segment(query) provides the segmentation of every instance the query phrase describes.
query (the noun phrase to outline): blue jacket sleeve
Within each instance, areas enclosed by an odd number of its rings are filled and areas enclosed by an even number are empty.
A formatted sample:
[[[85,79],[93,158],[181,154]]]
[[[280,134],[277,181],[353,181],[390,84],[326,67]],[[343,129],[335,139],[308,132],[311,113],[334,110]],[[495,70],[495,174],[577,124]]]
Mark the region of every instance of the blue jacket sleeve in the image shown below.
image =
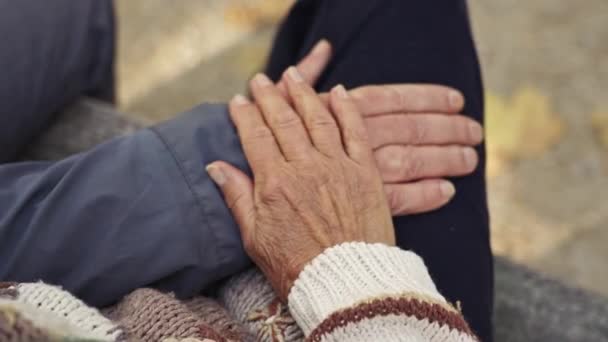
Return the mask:
[[[224,105],[202,105],[169,121],[126,137],[117,138],[88,151],[57,162],[29,162],[0,165],[0,280],[25,281],[41,280],[60,285],[93,305],[101,306],[109,304],[137,287],[153,285],[174,292],[181,297],[195,294],[206,286],[247,266],[249,262],[242,248],[238,229],[219,192],[205,172],[204,166],[214,160],[224,160],[248,171],[239,142]]]

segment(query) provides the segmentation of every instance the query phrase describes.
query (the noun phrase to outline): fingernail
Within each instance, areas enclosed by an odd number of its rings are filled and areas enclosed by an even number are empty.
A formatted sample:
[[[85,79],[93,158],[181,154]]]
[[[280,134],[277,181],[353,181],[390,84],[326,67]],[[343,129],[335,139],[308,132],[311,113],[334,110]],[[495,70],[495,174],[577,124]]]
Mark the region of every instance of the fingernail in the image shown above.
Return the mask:
[[[329,43],[326,39],[322,39],[318,42],[317,42],[311,51],[311,55],[313,55],[321,53]]]
[[[244,96],[240,94],[236,94],[232,99],[231,101],[233,104],[240,105],[245,105],[250,104],[250,101]]]
[[[451,90],[448,95],[448,99],[451,107],[454,108],[462,108],[463,104],[464,104],[464,100],[461,94],[457,91]]]
[[[272,81],[265,75],[261,73],[259,73],[255,75],[253,79],[254,83],[258,84],[259,86],[264,87],[271,85],[272,85]]]
[[[221,168],[215,165],[211,164],[210,164],[206,166],[206,170],[209,175],[214,182],[218,185],[221,186],[226,182],[226,178],[224,173],[221,169]]]
[[[472,170],[476,167],[477,163],[477,155],[474,149],[469,147],[466,147],[462,149],[462,151],[464,160],[468,168],[468,169]]]
[[[469,129],[470,135],[472,140],[476,142],[481,142],[483,139],[483,134],[481,126],[477,123],[471,123],[473,122],[469,123]]]
[[[442,194],[444,196],[447,198],[450,198],[454,196],[455,192],[456,191],[454,186],[451,182],[447,181],[442,181],[439,186]]]
[[[345,88],[342,84],[340,84],[336,86],[331,90],[339,97],[343,99],[344,99],[348,98],[348,94]]]
[[[287,73],[289,77],[292,80],[297,83],[300,83],[304,81],[303,78],[296,68],[293,66],[292,66],[288,68]]]

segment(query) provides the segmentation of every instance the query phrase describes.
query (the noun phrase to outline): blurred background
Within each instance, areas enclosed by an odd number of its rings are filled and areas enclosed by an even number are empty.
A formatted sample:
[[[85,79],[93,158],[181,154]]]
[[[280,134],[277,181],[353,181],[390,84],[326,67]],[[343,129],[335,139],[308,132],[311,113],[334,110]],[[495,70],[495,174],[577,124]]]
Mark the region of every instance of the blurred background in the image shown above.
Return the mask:
[[[495,252],[567,282],[608,296],[608,95],[608,0],[569,1],[565,0],[470,0],[469,4],[486,86],[486,137],[489,156],[488,165],[489,200],[492,220],[492,244]],[[225,101],[237,92],[243,91],[246,80],[263,66],[276,26],[291,4],[292,0],[212,0],[167,2],[163,0],[116,0],[119,23],[118,92],[121,110],[151,121],[161,120],[202,102]]]

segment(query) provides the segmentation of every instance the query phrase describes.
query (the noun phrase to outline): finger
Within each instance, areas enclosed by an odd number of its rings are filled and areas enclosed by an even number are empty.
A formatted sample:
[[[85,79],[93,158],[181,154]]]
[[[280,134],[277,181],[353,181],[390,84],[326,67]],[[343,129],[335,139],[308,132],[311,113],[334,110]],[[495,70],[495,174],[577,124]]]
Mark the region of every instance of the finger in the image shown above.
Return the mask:
[[[355,100],[361,111],[366,116],[371,116],[380,114],[400,112],[423,112],[456,113],[462,110],[464,103],[464,97],[459,91],[445,86],[425,84],[396,84],[394,85],[384,85],[364,86],[352,90],[351,95]]]
[[[244,244],[247,246],[246,242],[253,232],[255,225],[255,209],[252,180],[240,170],[231,165],[221,161],[217,161],[208,165],[206,169],[210,177],[220,189],[224,197],[225,202],[230,209],[240,229]]]
[[[341,84],[331,89],[330,96],[330,106],[332,110],[340,129],[343,145],[348,155],[353,159],[360,162],[367,162],[371,161],[371,149],[366,129],[363,118],[360,112],[352,98]]]
[[[310,52],[296,67],[303,77],[306,83],[312,86],[314,85],[328,64],[331,58],[332,52],[331,44],[325,39],[321,39]]]
[[[284,161],[284,158],[271,131],[266,125],[258,108],[242,95],[238,94],[229,102],[229,110],[231,119],[237,129],[243,150],[251,168],[255,172],[275,164],[276,161]]]
[[[397,184],[389,184],[384,186],[388,202],[393,216],[398,216],[423,213],[437,209],[445,205],[454,197],[455,189],[452,183],[448,181],[439,179],[425,180],[413,183]]]
[[[284,156],[287,160],[300,159],[307,156],[312,146],[311,142],[309,138],[303,123],[299,116],[292,108],[268,77],[262,74],[257,74],[250,83],[252,93],[256,103],[259,107],[266,123],[271,130]]]
[[[417,146],[389,145],[374,151],[374,155],[378,168],[385,183],[396,183],[405,182],[427,178],[433,178],[455,176],[461,176],[469,174],[476,169],[478,162],[478,157],[476,152],[472,147],[449,146]]]
[[[330,61],[332,53],[331,44],[326,39],[322,39],[312,49],[299,63],[296,67],[300,74],[307,84],[314,86],[316,82]],[[285,80],[283,78],[277,85],[283,94],[287,94],[287,90]]]
[[[388,114],[369,117],[365,118],[365,122],[369,135],[371,146],[375,149],[386,145],[397,144],[420,145],[468,145],[473,146],[481,143],[483,136],[482,126],[474,120],[462,115],[426,114]]]
[[[294,66],[287,69],[285,77],[289,96],[303,121],[314,146],[321,152],[327,155],[334,155],[343,150],[342,143],[338,126],[333,116],[324,105],[317,94],[305,81]]]

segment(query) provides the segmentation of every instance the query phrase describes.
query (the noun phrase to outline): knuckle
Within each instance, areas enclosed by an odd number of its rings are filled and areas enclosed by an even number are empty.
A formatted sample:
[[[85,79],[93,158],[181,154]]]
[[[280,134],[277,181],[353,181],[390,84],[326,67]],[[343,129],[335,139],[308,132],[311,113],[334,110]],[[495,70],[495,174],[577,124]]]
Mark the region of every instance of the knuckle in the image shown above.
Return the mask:
[[[253,140],[264,139],[272,136],[272,132],[271,131],[268,127],[264,126],[258,126],[251,130],[251,133],[250,133],[248,138],[246,139]]]
[[[413,155],[412,153],[407,153],[409,154],[404,154],[402,162],[402,176],[408,180],[412,180],[420,178],[424,170],[425,166],[425,162],[423,159]]]
[[[352,140],[362,143],[368,143],[369,139],[367,129],[363,126],[361,126],[361,127],[345,129],[345,135],[349,137]]]
[[[300,104],[301,113],[302,113],[308,126],[313,130],[333,130],[337,129],[337,125],[331,115],[326,109],[322,107],[321,103],[313,100],[310,96],[304,96],[305,98]]]
[[[467,142],[471,140],[469,131],[467,121],[455,116],[450,122],[450,124],[445,126],[448,128],[444,133],[445,135],[445,140],[451,142],[449,143]]]
[[[377,166],[379,171],[382,172],[389,168],[390,167],[389,162],[390,164],[390,160],[385,151],[387,149],[383,147],[377,149],[373,150],[372,154]]]
[[[403,159],[401,156],[401,147],[397,146],[386,146],[381,148],[374,151],[373,153],[378,167],[381,172],[393,172],[398,171],[402,168]]]
[[[336,124],[331,117],[323,115],[315,115],[311,120],[310,124],[312,129],[319,130],[333,130],[337,129],[337,125]]]
[[[300,120],[298,116],[294,114],[291,110],[287,109],[282,110],[274,121],[274,125],[279,129],[291,129],[295,127],[300,124]]]
[[[470,124],[474,121],[467,118],[463,116],[456,115],[449,117],[449,121],[447,121],[446,127],[451,128],[446,134],[447,136],[448,132],[452,141],[457,142],[468,142],[473,140],[470,128]]]
[[[428,130],[426,125],[422,122],[418,120],[409,120],[407,122],[408,132],[410,143],[415,144],[420,144],[424,142],[428,134]]]
[[[421,177],[422,174],[426,165],[425,160],[415,153],[412,147],[407,146],[400,149],[400,155],[401,177],[405,180],[413,180]]]

